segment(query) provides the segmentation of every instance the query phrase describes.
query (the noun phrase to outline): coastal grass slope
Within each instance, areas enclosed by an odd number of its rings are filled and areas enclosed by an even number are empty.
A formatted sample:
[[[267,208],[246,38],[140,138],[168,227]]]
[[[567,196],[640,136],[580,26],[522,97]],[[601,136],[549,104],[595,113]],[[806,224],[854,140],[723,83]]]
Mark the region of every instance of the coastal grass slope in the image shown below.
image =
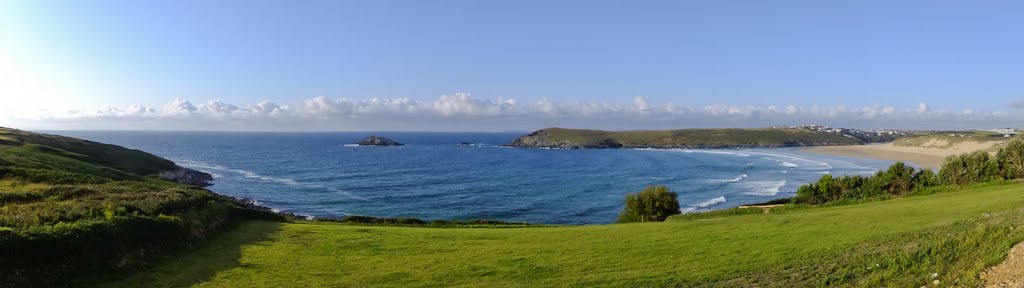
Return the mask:
[[[166,260],[137,274],[107,284],[111,287],[144,286],[153,287],[270,287],[295,286],[346,287],[589,287],[600,286],[627,287],[857,287],[865,286],[920,287],[938,282],[944,285],[979,286],[978,273],[1002,260],[1011,246],[1024,239],[1024,184],[1005,182],[938,194],[834,207],[784,209],[768,214],[736,215],[696,219],[674,218],[667,222],[567,227],[450,229],[364,226],[311,222],[283,223],[249,222],[197,252]]]
[[[29,287],[80,286],[91,277],[134,268],[163,252],[196,245],[239,220],[248,219],[284,219],[279,215],[261,210],[200,188],[166,180],[168,171],[174,176],[186,176],[191,180],[209,179],[207,174],[179,167],[170,161],[138,150],[66,137],[0,128],[0,286]]]
[[[127,177],[123,174],[109,174],[115,171],[144,176],[155,175],[162,171],[174,170],[177,166],[173,162],[145,152],[113,145],[68,137],[44,134],[0,127],[0,158],[1,164],[24,167],[48,169],[60,169],[78,172],[84,171],[109,170],[100,174],[108,176]]]
[[[891,138],[868,138],[839,133],[822,132],[803,128],[725,129],[690,129],[668,130],[610,131],[557,128],[546,128],[515,139],[510,145],[517,147],[566,148],[734,148],[767,147],[817,146],[830,145],[853,145],[892,140]]]

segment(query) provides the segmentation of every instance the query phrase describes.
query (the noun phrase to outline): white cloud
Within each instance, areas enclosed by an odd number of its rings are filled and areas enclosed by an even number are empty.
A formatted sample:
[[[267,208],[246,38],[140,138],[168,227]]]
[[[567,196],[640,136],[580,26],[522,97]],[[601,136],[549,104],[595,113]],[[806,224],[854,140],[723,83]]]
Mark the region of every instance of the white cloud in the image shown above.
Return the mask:
[[[158,129],[207,130],[445,130],[499,131],[512,129],[527,130],[553,126],[605,129],[646,129],[700,127],[761,127],[774,125],[815,124],[864,128],[924,128],[947,129],[1018,126],[1024,122],[1022,115],[1000,111],[952,110],[935,109],[922,102],[915,107],[898,108],[888,105],[875,105],[853,108],[842,105],[824,106],[820,105],[800,106],[790,104],[761,106],[720,104],[707,105],[699,109],[670,103],[652,104],[644,96],[635,96],[630,104],[587,102],[558,102],[547,99],[525,102],[514,99],[498,98],[492,99],[476,98],[467,93],[457,93],[426,101],[407,98],[333,99],[322,96],[306,99],[293,106],[264,101],[253,104],[231,104],[213,100],[196,105],[184,99],[175,99],[162,106],[152,107],[132,105],[91,110],[73,109],[60,114],[47,111],[6,120],[29,129]]]
[[[649,109],[649,104],[645,97],[641,96],[636,96],[634,99],[634,106],[636,110],[641,111],[648,111]]]

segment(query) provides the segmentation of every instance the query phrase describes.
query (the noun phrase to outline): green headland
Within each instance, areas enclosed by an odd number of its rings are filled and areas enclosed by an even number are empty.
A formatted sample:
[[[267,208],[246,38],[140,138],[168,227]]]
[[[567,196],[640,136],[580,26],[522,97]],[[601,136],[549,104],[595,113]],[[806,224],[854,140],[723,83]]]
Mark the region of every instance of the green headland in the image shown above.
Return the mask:
[[[638,130],[630,131],[611,131],[557,128],[542,129],[515,139],[510,145],[517,147],[552,148],[743,148],[766,147],[790,147],[840,145],[853,145],[891,141],[898,136],[861,131],[821,131],[805,127],[774,127],[772,128],[744,129],[737,128],[723,129]]]

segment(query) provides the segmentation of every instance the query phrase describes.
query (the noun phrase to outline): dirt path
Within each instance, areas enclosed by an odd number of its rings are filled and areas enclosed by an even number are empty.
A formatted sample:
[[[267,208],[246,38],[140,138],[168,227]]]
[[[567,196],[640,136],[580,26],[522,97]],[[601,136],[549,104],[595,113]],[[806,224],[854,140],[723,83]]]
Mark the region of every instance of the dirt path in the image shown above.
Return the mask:
[[[775,204],[773,205],[749,205],[739,206],[738,208],[742,209],[755,208],[763,209],[763,214],[770,214],[770,209],[776,207],[785,206],[785,204]]]
[[[980,277],[984,282],[984,287],[1024,287],[1024,242],[1015,245],[1009,252],[1006,259],[1000,264],[990,268],[981,273]]]

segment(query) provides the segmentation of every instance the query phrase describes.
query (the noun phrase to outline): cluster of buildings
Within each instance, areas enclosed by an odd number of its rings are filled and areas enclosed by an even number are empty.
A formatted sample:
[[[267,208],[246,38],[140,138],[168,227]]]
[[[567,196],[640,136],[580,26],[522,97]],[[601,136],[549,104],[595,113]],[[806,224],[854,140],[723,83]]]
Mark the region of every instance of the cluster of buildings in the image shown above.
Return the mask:
[[[847,128],[838,128],[822,125],[798,125],[794,126],[773,126],[769,128],[782,129],[786,128],[795,129],[808,129],[825,133],[837,133],[862,139],[876,137],[897,137],[904,136],[915,133],[928,132],[937,132],[937,130],[912,130],[890,129],[866,130]],[[994,129],[985,129],[980,131],[1002,134],[1004,138],[1008,138],[1013,137],[1023,132],[1024,130],[1013,128],[998,128]],[[973,138],[974,135],[962,133],[953,133],[948,135],[952,137]]]
[[[785,128],[798,129],[808,129],[826,133],[835,133],[848,135],[860,138],[866,137],[897,136],[904,136],[911,133],[924,131],[926,130],[908,130],[890,129],[868,130],[849,128],[839,128],[822,125],[798,125],[796,126],[774,126],[770,128],[779,129]]]

